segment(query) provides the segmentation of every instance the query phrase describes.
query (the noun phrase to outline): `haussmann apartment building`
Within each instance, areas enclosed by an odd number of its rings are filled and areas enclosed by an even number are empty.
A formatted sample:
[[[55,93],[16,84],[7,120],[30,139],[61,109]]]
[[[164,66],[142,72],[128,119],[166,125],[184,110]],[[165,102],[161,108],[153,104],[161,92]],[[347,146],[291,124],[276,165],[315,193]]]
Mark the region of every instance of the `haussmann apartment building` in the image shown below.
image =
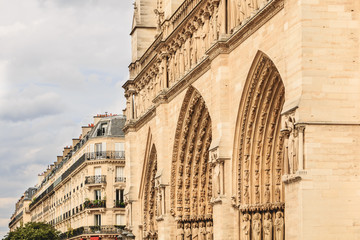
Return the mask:
[[[36,188],[29,188],[16,204],[16,209],[9,224],[10,232],[26,222],[43,222],[51,224],[62,233],[60,239],[89,239],[93,240],[100,239],[104,240],[115,239],[126,225],[125,216],[124,190],[126,182],[124,175],[125,160],[123,127],[126,119],[123,115],[102,114],[94,117],[94,123],[82,127],[82,133],[79,138],[72,139],[72,145],[64,148],[63,155],[57,157],[57,161],[50,165],[44,173],[38,175],[39,181]]]

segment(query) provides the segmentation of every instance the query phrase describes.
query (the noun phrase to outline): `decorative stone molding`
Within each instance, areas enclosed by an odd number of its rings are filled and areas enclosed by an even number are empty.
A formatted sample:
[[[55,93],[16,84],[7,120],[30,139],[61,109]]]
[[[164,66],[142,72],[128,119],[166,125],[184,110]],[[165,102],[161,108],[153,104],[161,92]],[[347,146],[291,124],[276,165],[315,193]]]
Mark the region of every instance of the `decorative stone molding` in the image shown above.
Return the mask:
[[[126,114],[129,119],[137,120],[154,104],[160,100],[161,104],[164,100],[164,92],[169,91],[167,98],[176,95],[193,81],[206,71],[211,62],[218,54],[230,52],[251,35],[284,7],[284,0],[259,1],[259,4],[248,4],[243,0],[237,1],[239,5],[234,7],[228,6],[229,14],[237,17],[226,17],[226,12],[224,0],[197,0],[195,1],[185,1],[179,8],[170,20],[164,20],[160,27],[158,23],[158,29],[162,31],[140,59],[129,66],[130,75],[133,79],[124,85],[127,102]],[[162,20],[162,7],[156,10],[158,18]],[[226,25],[232,29],[226,31]],[[245,12],[244,16],[238,17]]]
[[[185,97],[183,105],[179,116],[178,125],[176,130],[171,173],[170,199],[170,211],[176,221],[184,223],[183,226],[185,237],[190,237],[193,233],[191,229],[195,229],[203,220],[212,220],[212,205],[209,203],[212,196],[212,174],[213,170],[209,163],[209,149],[211,142],[211,120],[206,106],[204,101],[198,92],[192,87],[190,87]],[[179,235],[181,235],[183,231],[178,229]]]

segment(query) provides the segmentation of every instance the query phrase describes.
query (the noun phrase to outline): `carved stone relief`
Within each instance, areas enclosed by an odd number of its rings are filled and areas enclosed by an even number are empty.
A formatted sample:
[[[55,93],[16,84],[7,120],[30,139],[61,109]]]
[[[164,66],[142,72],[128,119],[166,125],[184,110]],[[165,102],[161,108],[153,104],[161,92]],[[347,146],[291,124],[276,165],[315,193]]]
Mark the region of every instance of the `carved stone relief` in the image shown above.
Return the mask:
[[[244,94],[239,111],[239,125],[238,176],[238,193],[236,201],[241,212],[240,231],[241,239],[261,240],[264,239],[274,239],[272,231],[274,224],[271,219],[275,219],[276,211],[282,213],[284,208],[283,187],[281,177],[284,173],[284,136],[281,132],[281,117],[280,113],[284,102],[284,88],[278,72],[272,62],[264,55],[260,55],[253,67],[249,78],[246,84]],[[258,1],[250,1],[250,7],[256,8],[260,6]]]
[[[212,196],[212,172],[209,163],[209,147],[211,143],[211,123],[208,111],[203,100],[199,94],[195,89],[191,88],[188,92],[189,100],[185,97],[184,105],[187,107],[182,107],[183,114],[180,114],[178,128],[176,131],[175,142],[172,166],[172,182],[170,192],[172,198],[170,211],[177,221],[184,223],[184,239],[200,239],[205,236],[207,237],[208,233],[204,234],[204,227],[201,222],[205,220],[212,221],[212,205],[209,203]]]

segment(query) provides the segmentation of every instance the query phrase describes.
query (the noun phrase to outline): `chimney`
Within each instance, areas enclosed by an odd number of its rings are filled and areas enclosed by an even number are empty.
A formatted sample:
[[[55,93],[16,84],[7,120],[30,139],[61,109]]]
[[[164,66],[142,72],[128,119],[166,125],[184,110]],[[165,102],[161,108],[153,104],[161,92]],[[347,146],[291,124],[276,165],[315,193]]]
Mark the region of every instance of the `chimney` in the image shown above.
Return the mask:
[[[64,157],[70,152],[71,148],[67,146],[65,148],[64,146],[63,157]]]
[[[73,138],[72,140],[73,146],[76,146],[80,141],[80,139]]]
[[[82,126],[82,136],[84,136],[92,129],[91,125],[87,126]]]
[[[63,159],[63,157],[61,156],[57,156],[57,163],[59,164]]]
[[[99,122],[102,117],[104,117],[104,115],[98,114],[98,115],[93,117],[94,121],[94,125],[95,125]]]

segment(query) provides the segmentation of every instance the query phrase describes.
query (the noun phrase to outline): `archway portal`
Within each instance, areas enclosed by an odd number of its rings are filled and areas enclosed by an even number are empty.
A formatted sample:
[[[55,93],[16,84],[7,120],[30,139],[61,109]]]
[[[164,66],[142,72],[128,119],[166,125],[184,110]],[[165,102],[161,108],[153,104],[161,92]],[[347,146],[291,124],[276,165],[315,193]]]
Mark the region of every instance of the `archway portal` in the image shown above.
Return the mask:
[[[158,209],[156,202],[157,193],[158,189],[157,190],[155,184],[155,180],[157,169],[157,154],[155,146],[153,145],[150,152],[149,156],[148,165],[146,169],[145,176],[144,197],[143,201],[144,207],[143,206],[144,212],[144,222],[143,226],[144,234],[144,239],[153,240],[158,239],[158,234],[157,223],[156,218]]]
[[[284,159],[283,155],[284,137],[280,134],[281,112],[284,102],[284,86],[278,71],[273,63],[266,55],[259,53],[254,61],[244,88],[237,121],[237,126],[234,152],[237,166],[238,193],[236,198],[240,212],[240,240],[261,240],[284,239],[284,193],[281,178],[284,171]]]
[[[202,97],[193,87],[190,87],[186,95],[181,109],[176,132],[172,165],[171,182],[171,212],[177,222],[177,239],[204,239],[204,237],[212,237],[212,221],[213,217],[212,212],[212,205],[209,204],[212,194],[211,169],[208,164],[208,152],[211,141],[211,121],[208,110]]]

